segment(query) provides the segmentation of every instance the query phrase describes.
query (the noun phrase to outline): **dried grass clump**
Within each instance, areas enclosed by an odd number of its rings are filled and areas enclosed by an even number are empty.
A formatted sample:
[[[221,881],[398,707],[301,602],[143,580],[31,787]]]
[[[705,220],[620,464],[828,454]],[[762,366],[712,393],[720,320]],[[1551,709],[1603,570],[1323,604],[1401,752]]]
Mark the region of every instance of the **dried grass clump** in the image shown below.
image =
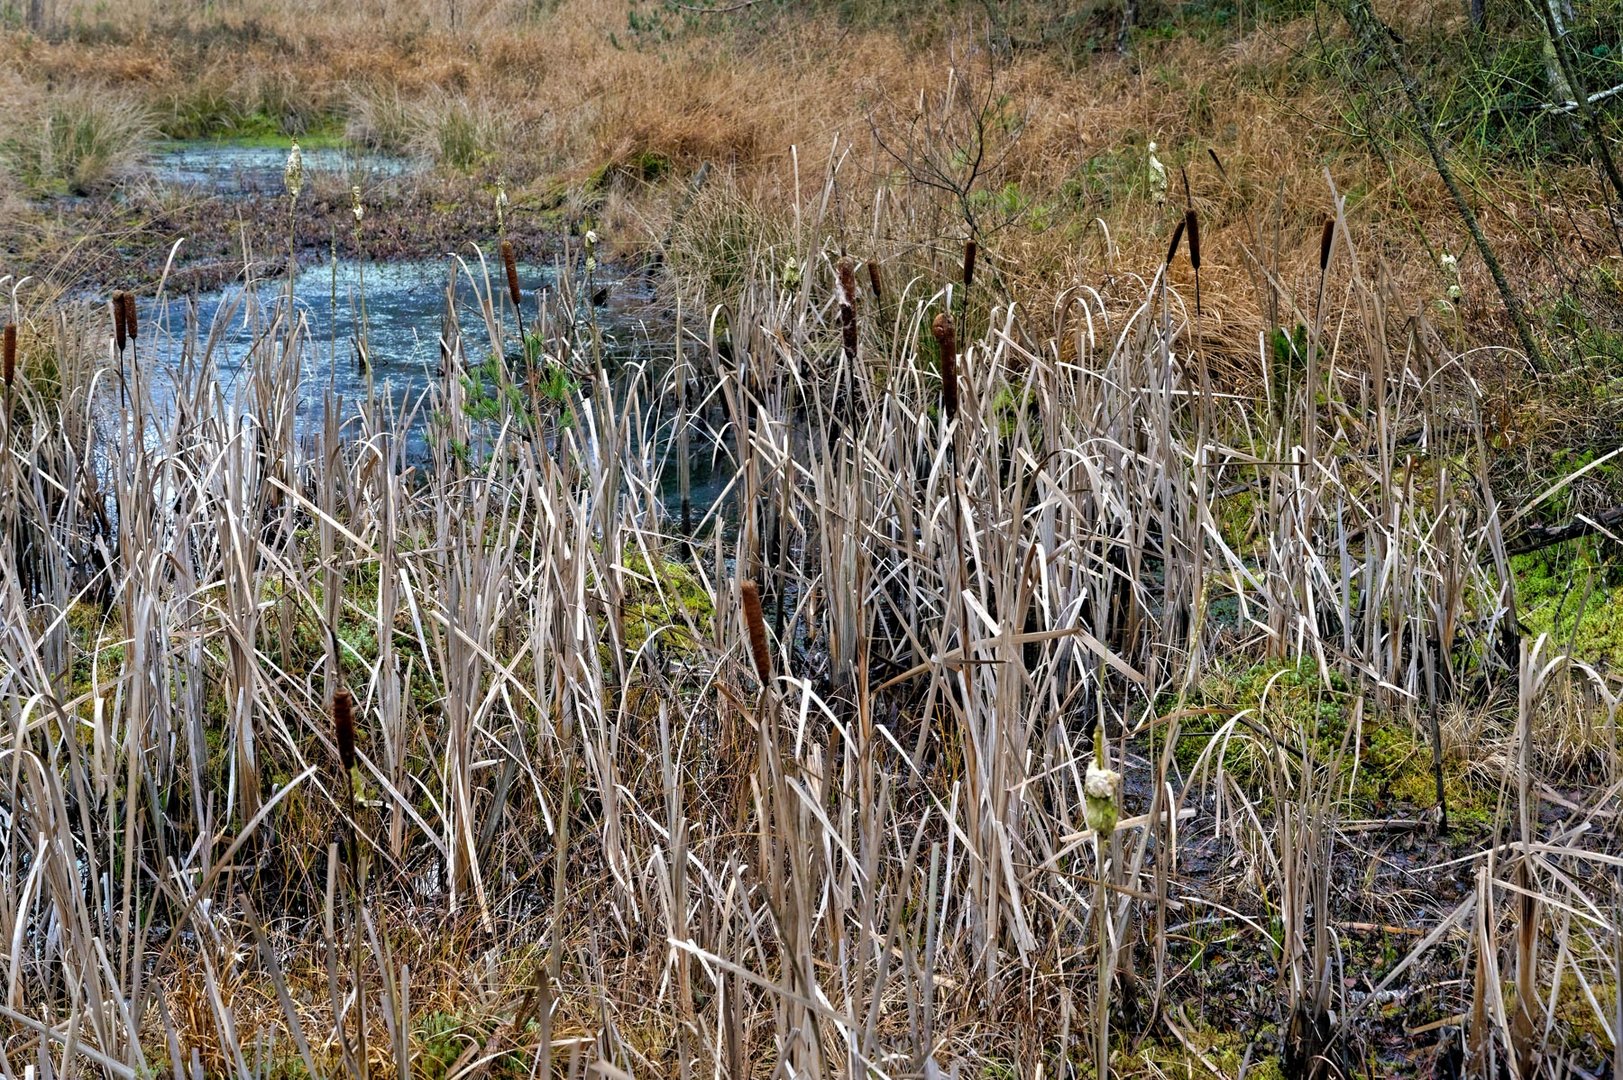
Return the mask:
[[[416,111],[402,96],[398,86],[370,88],[353,93],[349,101],[345,130],[346,138],[355,144],[386,152],[403,153],[414,149],[418,128]]]
[[[410,111],[410,137],[406,146],[442,167],[463,172],[474,172],[512,149],[517,130],[502,102],[453,92],[440,92],[414,105]]]
[[[0,141],[0,151],[12,176],[23,185],[37,191],[59,190],[81,196],[103,191],[137,170],[148,155],[158,132],[149,109],[137,98],[99,87],[77,86],[53,92],[30,108],[18,109],[10,135]]]

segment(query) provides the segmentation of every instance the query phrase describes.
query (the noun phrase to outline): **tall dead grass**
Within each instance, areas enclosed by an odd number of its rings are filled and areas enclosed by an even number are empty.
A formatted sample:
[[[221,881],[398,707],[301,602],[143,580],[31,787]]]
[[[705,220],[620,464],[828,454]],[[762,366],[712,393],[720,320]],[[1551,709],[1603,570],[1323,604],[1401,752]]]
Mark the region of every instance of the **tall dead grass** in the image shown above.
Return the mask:
[[[53,385],[23,379],[0,437],[0,522],[6,533],[0,691],[9,766],[0,858],[7,1077],[45,1055],[56,1074],[135,1075],[190,1061],[211,1073],[409,1074],[446,1053],[457,1076],[491,1065],[543,1075],[931,1075],[958,1070],[1083,1068],[1077,1033],[1097,1030],[1115,1072],[1156,1076],[1155,1046],[1202,1057],[1190,941],[1209,930],[1279,980],[1221,1022],[1273,1023],[1246,1052],[1328,1072],[1354,1068],[1393,994],[1426,993],[1465,1026],[1472,1052],[1560,1074],[1578,1025],[1607,1030],[1606,974],[1620,919],[1603,821],[1618,783],[1614,761],[1583,791],[1537,771],[1550,736],[1530,719],[1555,685],[1545,647],[1518,648],[1503,512],[1487,479],[1477,383],[1393,280],[1369,262],[1340,200],[1327,288],[1274,285],[1273,303],[1310,321],[1299,351],[1270,354],[1257,322],[1245,385],[1212,386],[1208,331],[1161,264],[1119,260],[1108,291],[1078,280],[1050,307],[1004,292],[990,245],[964,298],[961,244],[933,275],[929,239],[886,223],[929,222],[930,195],[887,194],[878,224],[843,222],[851,258],[887,252],[884,298],[860,305],[854,349],[839,313],[841,209],[860,171],[839,149],[803,168],[797,211],[781,236],[743,238],[730,293],[611,372],[574,256],[527,320],[541,360],[580,372],[561,398],[525,398],[496,268],[454,264],[475,289],[483,331],[444,336],[445,372],[403,411],[381,393],[347,408],[328,397],[318,433],[299,427],[300,389],[320,351],[288,303],[227,312],[261,329],[233,387],[207,327],[142,326],[192,343],[182,368],[106,367],[105,320],[71,303],[25,311],[28,347],[57,357]],[[1463,853],[1477,884],[1463,899],[1401,912],[1347,871],[1346,849],[1427,822],[1352,817],[1364,725],[1382,717],[1424,746],[1427,714],[1508,685],[1520,690],[1506,753],[1515,771],[1493,838]],[[1177,750],[1201,677],[1238,657],[1279,660],[1326,693],[1357,700],[1340,727],[1279,709],[1272,678],[1256,706],[1225,712],[1191,769]],[[684,536],[660,489],[678,446],[724,461],[731,491]],[[1083,785],[1095,730],[1127,781],[1120,819],[1105,837],[1089,831]],[[1353,980],[1344,954],[1371,906],[1402,923],[1402,947]],[[494,411],[470,412],[468,371],[494,380]],[[412,415],[426,420],[429,460],[407,461]],[[1203,223],[1203,274],[1221,274],[1220,245]],[[333,729],[331,702],[353,693],[352,727]],[[1538,806],[1571,804],[1574,819],[1550,824]]]

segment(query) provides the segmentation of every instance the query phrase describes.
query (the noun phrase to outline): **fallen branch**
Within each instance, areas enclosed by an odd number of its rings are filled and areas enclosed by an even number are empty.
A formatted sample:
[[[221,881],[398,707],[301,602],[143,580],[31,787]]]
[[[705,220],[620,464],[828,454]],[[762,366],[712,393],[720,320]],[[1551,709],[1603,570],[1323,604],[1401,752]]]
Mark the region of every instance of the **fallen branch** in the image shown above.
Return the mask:
[[[1615,541],[1620,539],[1617,533],[1623,529],[1623,506],[1615,506],[1591,515],[1580,515],[1570,522],[1557,526],[1533,526],[1518,536],[1512,544],[1507,545],[1507,555],[1528,554],[1560,543],[1599,533]]]
[[[1560,114],[1572,113],[1580,108],[1580,102],[1573,99],[1565,102],[1541,105],[1541,110],[1545,112]],[[1595,104],[1623,93],[1623,83],[1611,88],[1588,95],[1585,101],[1589,104]]]

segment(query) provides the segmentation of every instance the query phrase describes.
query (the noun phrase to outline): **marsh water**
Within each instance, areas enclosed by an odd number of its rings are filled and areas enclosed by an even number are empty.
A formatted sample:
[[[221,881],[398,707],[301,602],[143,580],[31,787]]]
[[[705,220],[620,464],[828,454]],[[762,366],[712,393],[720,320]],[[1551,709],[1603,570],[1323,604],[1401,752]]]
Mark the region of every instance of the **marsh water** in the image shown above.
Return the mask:
[[[272,322],[291,308],[300,329],[296,433],[313,439],[325,426],[328,402],[337,404],[340,422],[352,419],[370,392],[378,395],[403,422],[407,459],[426,464],[433,435],[427,392],[443,382],[441,334],[451,329],[446,312],[455,310],[467,387],[480,377],[471,372],[489,358],[493,345],[480,298],[488,296],[501,324],[499,346],[514,372],[522,364],[523,346],[499,261],[484,265],[476,255],[405,261],[361,262],[311,254],[303,255],[290,285],[283,272],[284,257],[223,287],[147,297],[140,302],[141,336],[135,361],[160,402],[173,398],[173,378],[205,351],[215,379],[228,397],[246,390],[251,365],[267,354],[261,345]],[[518,264],[518,277],[532,324],[538,294],[558,290],[562,274],[583,298],[575,311],[575,341],[599,341],[605,370],[618,377],[645,364],[660,375],[669,367],[668,349],[654,350],[651,338],[667,321],[647,274],[599,266],[588,290],[583,288],[581,266]],[[280,191],[286,148],[188,142],[171,147],[154,162],[152,180],[228,198]],[[409,160],[309,149],[303,153],[306,172],[330,170],[348,177],[401,177],[417,166]],[[695,438],[689,472],[692,519],[699,521],[727,488],[730,471]],[[661,471],[660,495],[673,521],[680,516],[679,469],[672,452]]]
[[[289,148],[284,146],[205,140],[189,140],[169,142],[154,156],[147,171],[152,181],[161,185],[221,194],[280,194],[283,190],[283,179]],[[370,150],[329,146],[301,147],[304,171],[312,177],[330,174],[347,185],[358,184],[369,187],[383,180],[402,177],[421,170],[422,163],[409,157]]]

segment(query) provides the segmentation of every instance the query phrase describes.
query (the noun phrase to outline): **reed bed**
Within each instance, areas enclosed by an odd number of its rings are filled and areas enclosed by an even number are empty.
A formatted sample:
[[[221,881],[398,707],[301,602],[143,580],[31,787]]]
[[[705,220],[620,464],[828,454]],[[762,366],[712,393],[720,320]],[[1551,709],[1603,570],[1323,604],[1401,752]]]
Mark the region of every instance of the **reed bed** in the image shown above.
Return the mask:
[[[0,430],[0,1075],[927,1076],[1236,1074],[1381,1075],[1393,1010],[1425,1004],[1464,1062],[1486,1075],[1578,1075],[1575,1030],[1609,1056],[1617,1041],[1616,682],[1521,635],[1506,538],[1517,524],[1489,487],[1480,393],[1460,355],[1362,257],[1332,192],[1317,295],[1276,297],[1306,337],[1281,352],[1265,328],[1244,378],[1215,377],[1201,317],[1168,280],[1167,265],[1107,292],[1078,286],[1034,310],[996,290],[996,252],[970,245],[946,281],[803,242],[755,252],[734,291],[652,337],[642,355],[609,370],[590,298],[570,252],[556,289],[517,298],[510,252],[450,270],[474,284],[486,341],[440,332],[440,380],[404,409],[384,394],[326,403],[315,431],[300,426],[299,385],[319,348],[289,302],[230,313],[260,326],[245,375],[224,384],[210,327],[147,325],[127,356],[102,306],[19,307]],[[1436,865],[1369,867],[1372,836],[1430,834],[1441,826],[1430,803],[1368,821],[1354,808],[1364,729],[1379,716],[1437,754],[1503,755],[1501,804],[1470,849],[1427,848]],[[1224,710],[1201,695],[1215,671],[1272,663],[1316,698],[1350,702],[1342,727],[1281,712],[1277,673],[1252,707]],[[680,452],[715,457],[734,478],[689,531],[661,497]],[[1246,959],[1249,1000],[1199,1021],[1206,988],[1196,940]],[[1580,786],[1535,716],[1581,711],[1590,759]],[[1360,925],[1389,922],[1402,946],[1369,969],[1348,960]],[[186,359],[172,372],[147,370],[139,351],[153,334],[179,337]],[[561,394],[526,394],[533,374],[504,357],[570,372]],[[823,236],[828,190],[803,205],[798,237]],[[1411,896],[1431,874],[1470,882],[1460,895]],[[469,407],[471,372],[495,371],[487,410]],[[426,423],[430,460],[408,454],[411,425]],[[1213,1043],[1213,1025],[1245,1024],[1238,1045]],[[854,259],[867,261],[872,302],[858,296]],[[1198,262],[1194,211],[1178,227]]]

